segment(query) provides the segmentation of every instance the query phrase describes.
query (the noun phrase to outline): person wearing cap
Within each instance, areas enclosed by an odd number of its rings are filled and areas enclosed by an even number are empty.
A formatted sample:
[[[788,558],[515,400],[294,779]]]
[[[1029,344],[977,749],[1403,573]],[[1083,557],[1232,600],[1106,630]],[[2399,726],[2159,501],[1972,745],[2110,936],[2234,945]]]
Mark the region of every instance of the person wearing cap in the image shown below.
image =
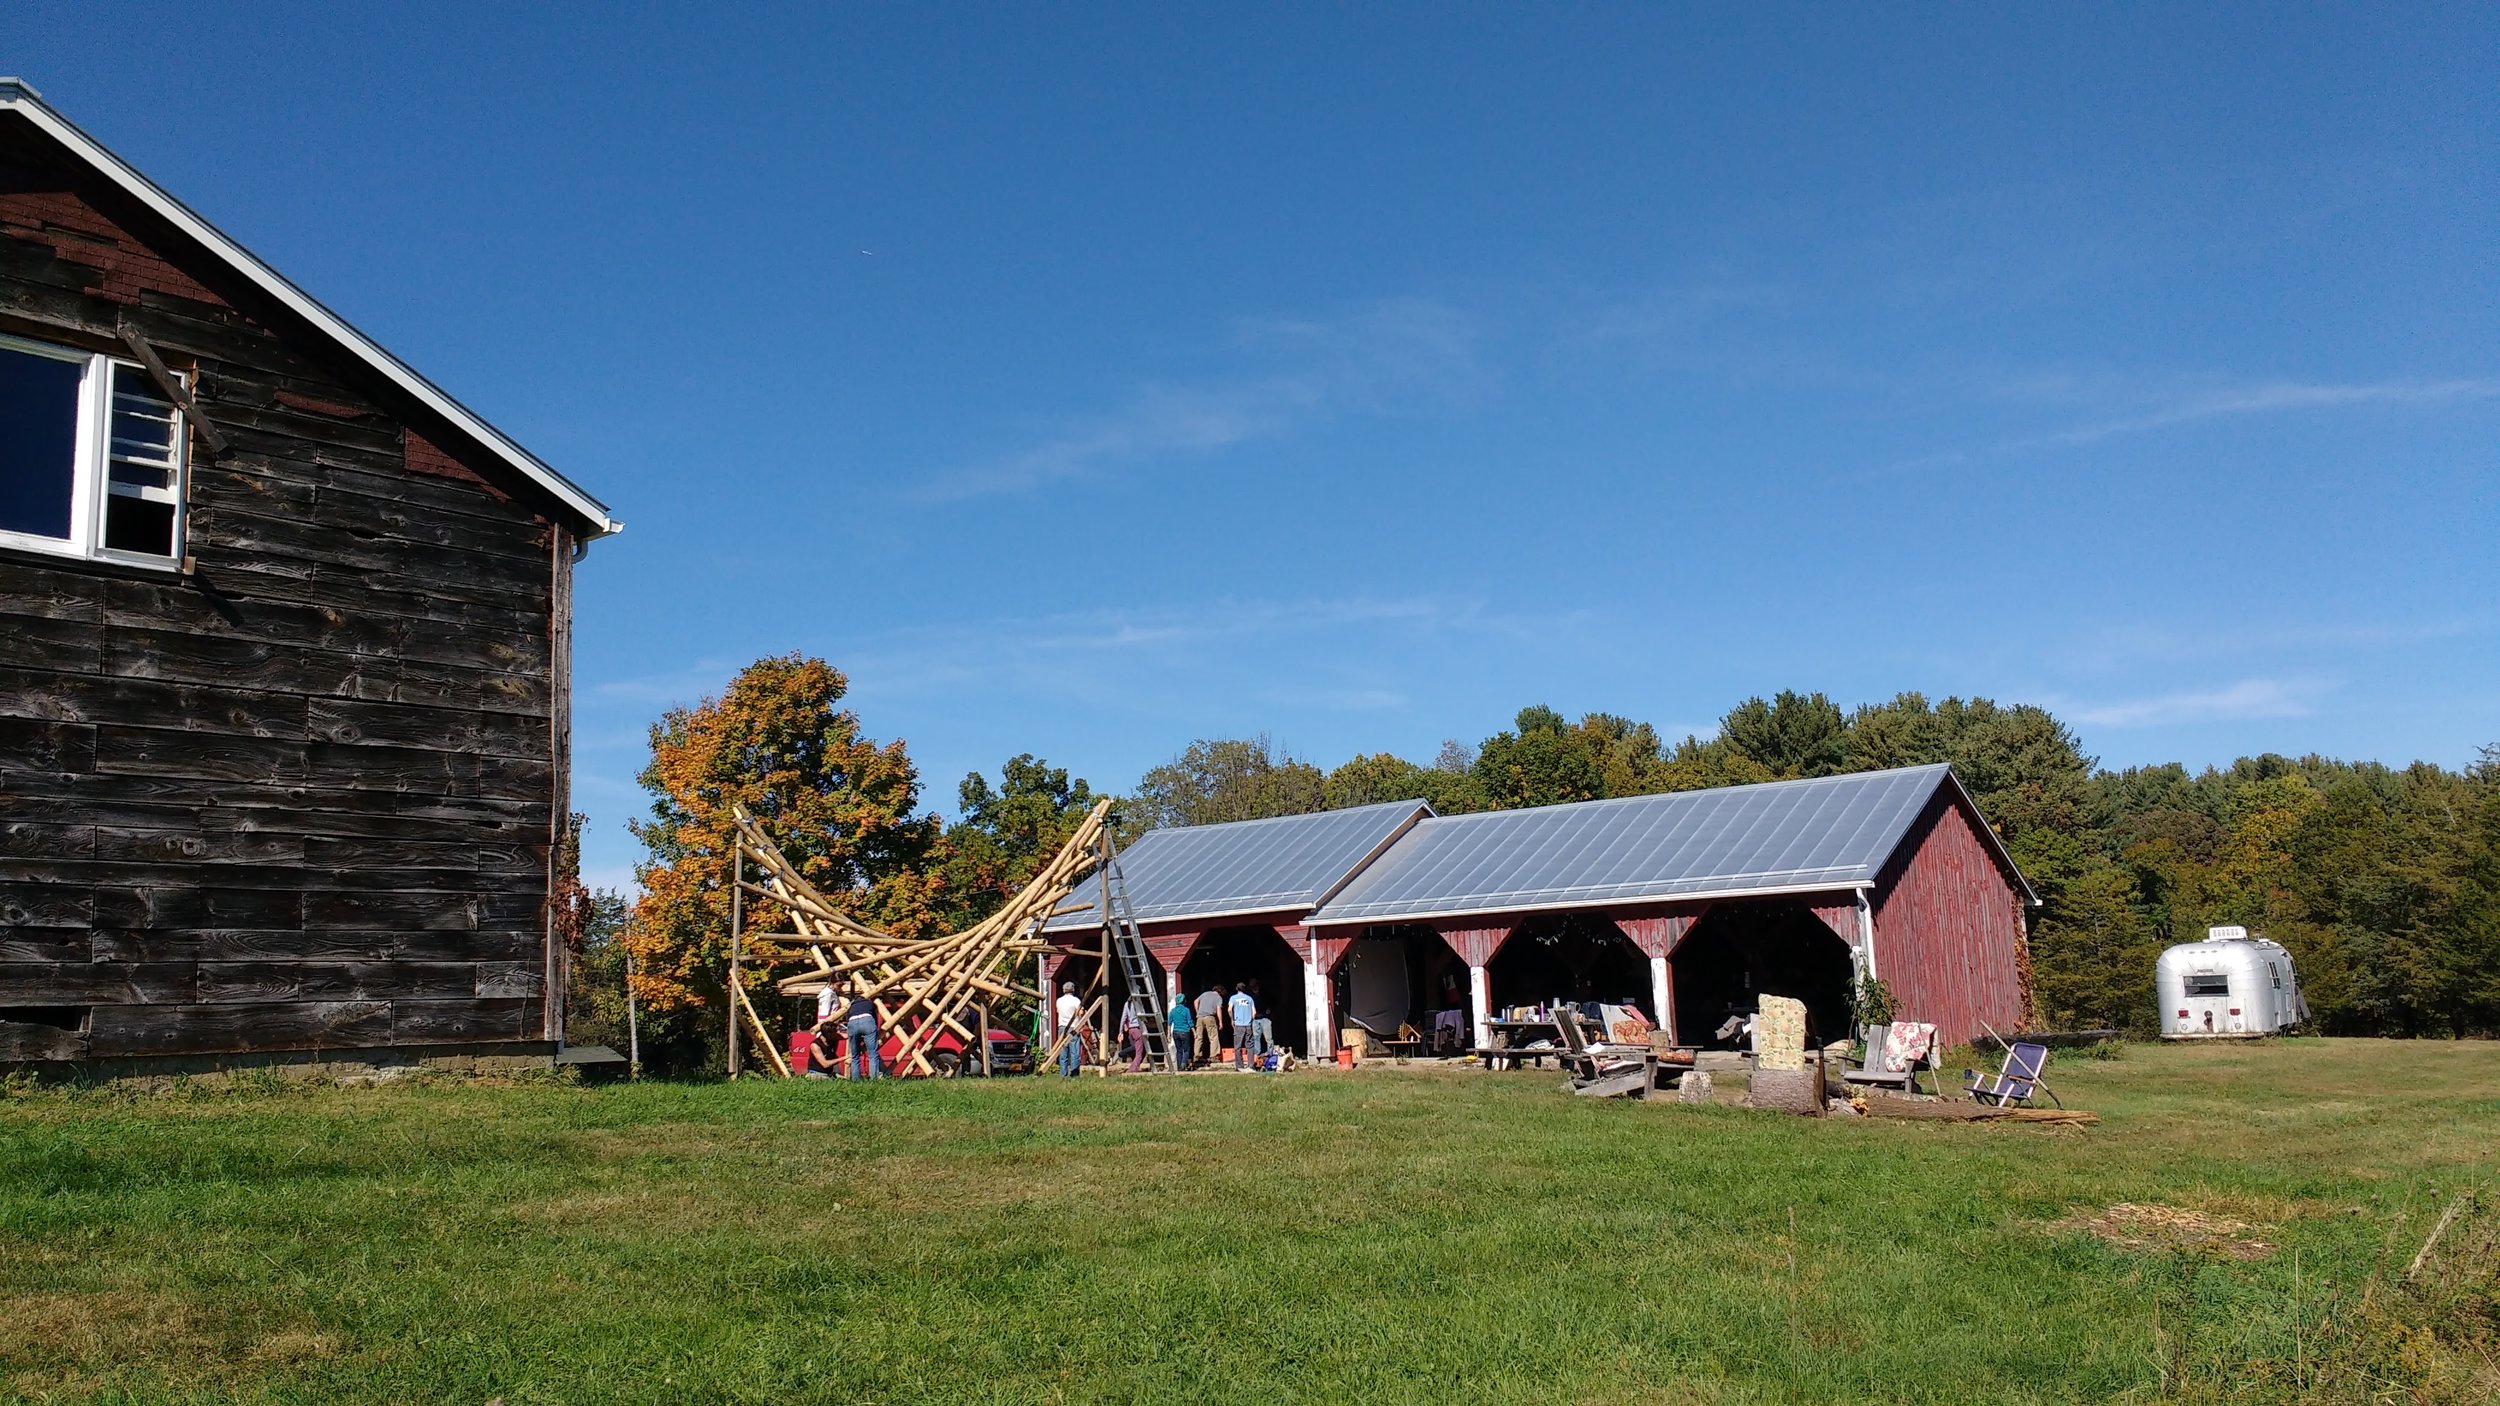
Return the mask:
[[[1059,1064],[1059,1072],[1064,1077],[1075,1078],[1083,1066],[1082,1033],[1075,1028],[1083,1006],[1075,993],[1074,982],[1062,982],[1055,1005],[1056,1031],[1061,1040]]]
[[[1167,1015],[1167,1033],[1175,1070],[1185,1071],[1193,1067],[1192,1042],[1194,1016],[1190,1002],[1186,997],[1176,994]]]

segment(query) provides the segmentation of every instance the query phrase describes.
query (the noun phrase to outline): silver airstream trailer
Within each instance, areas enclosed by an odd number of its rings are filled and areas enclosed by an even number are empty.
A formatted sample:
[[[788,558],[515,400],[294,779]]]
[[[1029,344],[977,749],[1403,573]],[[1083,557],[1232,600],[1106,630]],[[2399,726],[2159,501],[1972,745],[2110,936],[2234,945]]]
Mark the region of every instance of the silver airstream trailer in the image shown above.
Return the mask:
[[[2161,953],[2155,970],[2163,1039],[2252,1038],[2275,1034],[2304,1020],[2308,1014],[2287,949],[2267,938],[2250,936],[2243,926],[2210,927],[2205,941],[2174,946]]]

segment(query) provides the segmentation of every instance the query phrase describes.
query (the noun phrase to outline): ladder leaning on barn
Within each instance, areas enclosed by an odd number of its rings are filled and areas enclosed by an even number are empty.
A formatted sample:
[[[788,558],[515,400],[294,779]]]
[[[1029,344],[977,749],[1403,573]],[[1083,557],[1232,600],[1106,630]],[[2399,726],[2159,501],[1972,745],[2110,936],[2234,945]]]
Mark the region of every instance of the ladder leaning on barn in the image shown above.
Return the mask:
[[[1123,977],[1131,1009],[1136,1012],[1146,1040],[1149,1065],[1159,1072],[1179,1072],[1178,1055],[1172,1043],[1162,992],[1158,991],[1144,941],[1128,899],[1125,881],[1108,825],[1099,833],[1097,859],[1103,926]]]

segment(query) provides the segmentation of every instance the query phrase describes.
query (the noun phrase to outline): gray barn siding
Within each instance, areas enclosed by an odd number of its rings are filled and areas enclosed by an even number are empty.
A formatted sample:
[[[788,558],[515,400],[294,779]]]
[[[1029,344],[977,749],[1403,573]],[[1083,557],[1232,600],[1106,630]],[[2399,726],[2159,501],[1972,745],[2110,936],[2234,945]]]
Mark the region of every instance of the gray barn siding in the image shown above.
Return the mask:
[[[553,602],[568,542],[528,505],[449,465],[344,367],[333,372],[219,297],[215,270],[166,263],[95,212],[111,197],[87,191],[69,219],[60,185],[0,155],[0,329],[112,351],[117,318],[137,327],[178,368],[196,367],[200,404],[231,447],[211,463],[194,440],[188,527],[196,577],[0,553],[0,1062],[541,1040],[548,1024],[545,912],[549,839],[562,803]]]

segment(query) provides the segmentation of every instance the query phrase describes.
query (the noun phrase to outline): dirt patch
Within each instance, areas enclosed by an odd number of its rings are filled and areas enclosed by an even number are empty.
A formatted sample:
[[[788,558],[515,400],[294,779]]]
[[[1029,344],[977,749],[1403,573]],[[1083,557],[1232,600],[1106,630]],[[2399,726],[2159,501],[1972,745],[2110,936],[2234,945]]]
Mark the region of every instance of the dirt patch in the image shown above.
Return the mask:
[[[2085,1232],[2117,1247],[2140,1252],[2177,1249],[2214,1251],[2236,1260],[2260,1260],[2273,1254],[2275,1246],[2252,1233],[2263,1228],[2237,1219],[2179,1207],[2155,1204],[2121,1203],[2092,1214],[2078,1212],[2053,1224],[2054,1229]]]

